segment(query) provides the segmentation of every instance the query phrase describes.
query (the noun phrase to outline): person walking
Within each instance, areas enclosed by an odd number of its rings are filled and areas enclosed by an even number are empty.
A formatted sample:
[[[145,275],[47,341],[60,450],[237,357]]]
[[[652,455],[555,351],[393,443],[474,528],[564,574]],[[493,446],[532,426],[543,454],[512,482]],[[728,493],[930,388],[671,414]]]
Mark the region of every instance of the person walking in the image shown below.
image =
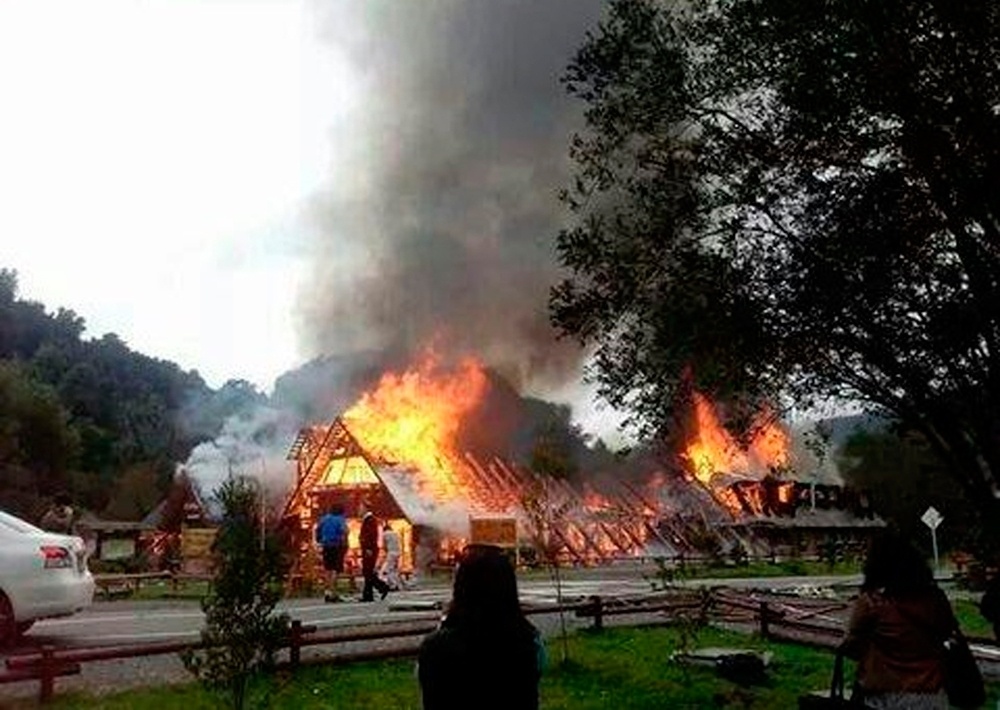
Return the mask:
[[[935,583],[932,572],[924,559],[906,540],[894,534],[886,534],[873,541],[863,569],[864,579],[859,595],[853,606],[841,650],[845,655],[858,661],[857,680],[864,707],[880,710],[947,710],[949,703],[944,688],[944,643],[958,626],[947,598]]]
[[[401,554],[401,541],[399,533],[394,530],[387,520],[383,526],[382,541],[384,553],[383,574],[386,582],[392,591],[399,590],[402,586],[399,571],[399,565]]]
[[[383,600],[390,590],[388,585],[377,575],[376,568],[379,555],[379,527],[377,518],[370,512],[366,512],[363,517],[360,532],[360,544],[362,556],[362,571],[364,583],[361,601],[366,602],[374,601],[373,592],[376,588]]]
[[[340,600],[337,591],[338,578],[343,571],[348,542],[348,529],[342,506],[334,505],[320,520],[316,528],[316,541],[321,546],[323,565],[328,575],[328,586],[324,593],[324,600],[328,602],[335,602]]]
[[[525,617],[520,606],[514,569],[507,556],[498,548],[485,545],[469,545],[464,552],[455,575],[452,600],[439,629],[424,638],[419,651],[417,673],[421,690],[423,710],[457,710],[467,708],[490,710],[537,710],[539,703],[538,685],[544,663],[544,651],[538,631]]]

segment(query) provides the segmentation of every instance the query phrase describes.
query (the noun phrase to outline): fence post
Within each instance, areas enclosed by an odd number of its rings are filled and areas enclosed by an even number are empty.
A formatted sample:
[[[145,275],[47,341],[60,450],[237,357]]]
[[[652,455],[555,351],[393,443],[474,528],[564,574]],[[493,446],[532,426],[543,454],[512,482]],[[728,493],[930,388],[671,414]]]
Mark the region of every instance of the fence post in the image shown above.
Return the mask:
[[[297,668],[300,663],[300,651],[302,635],[302,622],[295,618],[291,623],[291,628],[289,658],[290,664],[293,669]]]
[[[40,702],[47,702],[52,699],[54,692],[54,681],[56,669],[54,655],[54,646],[47,645],[42,647],[39,670],[40,674],[40,691],[39,698]]]
[[[593,605],[593,629],[596,631],[603,631],[603,609],[602,598],[597,595],[590,597]]]
[[[760,625],[760,636],[765,639],[769,637],[769,609],[766,601],[761,601],[759,609]]]

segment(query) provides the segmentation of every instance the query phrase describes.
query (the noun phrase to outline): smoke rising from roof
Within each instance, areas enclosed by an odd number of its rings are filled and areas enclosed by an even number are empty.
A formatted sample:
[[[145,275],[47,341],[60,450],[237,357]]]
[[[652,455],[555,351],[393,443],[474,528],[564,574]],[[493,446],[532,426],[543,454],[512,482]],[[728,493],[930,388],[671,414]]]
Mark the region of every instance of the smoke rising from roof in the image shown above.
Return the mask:
[[[546,386],[579,376],[580,351],[573,343],[557,340],[547,318],[548,289],[558,276],[553,244],[563,210],[556,196],[570,175],[567,154],[571,132],[581,123],[579,108],[571,102],[557,81],[585,34],[600,19],[601,0],[527,0],[408,2],[359,2],[329,4],[322,19],[325,37],[347,54],[357,71],[361,99],[338,133],[334,185],[321,199],[313,273],[301,296],[303,344],[311,355],[339,355],[376,350],[404,360],[434,339],[436,349],[454,353],[473,352],[517,383]]]

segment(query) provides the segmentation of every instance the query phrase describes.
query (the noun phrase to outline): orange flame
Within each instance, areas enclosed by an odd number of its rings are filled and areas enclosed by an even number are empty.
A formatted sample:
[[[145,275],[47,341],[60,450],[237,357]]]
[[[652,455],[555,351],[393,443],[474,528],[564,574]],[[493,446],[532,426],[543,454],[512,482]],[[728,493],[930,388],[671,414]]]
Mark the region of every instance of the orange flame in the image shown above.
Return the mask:
[[[385,462],[413,467],[421,488],[441,501],[463,494],[463,486],[458,472],[460,468],[455,442],[463,417],[476,408],[483,398],[487,385],[487,376],[480,362],[470,357],[462,360],[452,369],[442,367],[433,353],[428,351],[418,364],[400,374],[390,372],[383,375],[375,389],[364,394],[343,416],[347,425],[371,455]]]
[[[585,484],[582,498],[584,507],[588,512],[601,512],[611,510],[614,504],[605,496],[593,489],[589,484]]]
[[[719,416],[710,401],[699,393],[694,393],[695,434],[684,453],[698,479],[707,485],[716,473],[725,473],[755,477],[765,474],[770,467],[780,467],[788,464],[789,441],[787,433],[775,423],[771,422],[760,425],[747,449],[741,448],[721,423]]]

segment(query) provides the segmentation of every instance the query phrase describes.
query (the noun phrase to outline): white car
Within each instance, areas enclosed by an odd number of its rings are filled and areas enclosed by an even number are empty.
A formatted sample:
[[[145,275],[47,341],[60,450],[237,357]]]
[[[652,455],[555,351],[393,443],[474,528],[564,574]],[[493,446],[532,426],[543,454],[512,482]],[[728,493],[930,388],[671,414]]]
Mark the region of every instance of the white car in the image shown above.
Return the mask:
[[[10,645],[37,620],[74,614],[90,606],[94,593],[94,580],[87,566],[87,551],[83,540],[78,537],[48,532],[0,510],[0,648]]]

